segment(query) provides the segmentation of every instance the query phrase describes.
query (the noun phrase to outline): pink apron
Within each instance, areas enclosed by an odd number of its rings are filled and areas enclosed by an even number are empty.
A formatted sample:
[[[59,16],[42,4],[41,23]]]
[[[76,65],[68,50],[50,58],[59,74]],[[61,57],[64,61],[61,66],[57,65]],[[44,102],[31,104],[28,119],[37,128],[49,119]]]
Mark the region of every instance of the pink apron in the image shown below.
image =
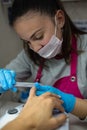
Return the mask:
[[[72,48],[74,48],[74,50],[72,50],[71,55],[70,71],[70,75],[62,78],[56,81],[53,86],[56,88],[57,88],[62,91],[66,93],[68,93],[72,94],[77,97],[80,98],[84,99],[82,98],[84,98],[81,93],[78,87],[77,80],[77,73],[76,75],[77,69],[77,64],[78,56],[75,50],[77,50],[77,42],[75,37],[73,37],[72,40]],[[37,75],[35,81],[35,82],[38,81],[36,82],[40,82],[40,80],[42,76],[43,65],[42,67],[42,64],[39,68],[38,73],[37,71]]]

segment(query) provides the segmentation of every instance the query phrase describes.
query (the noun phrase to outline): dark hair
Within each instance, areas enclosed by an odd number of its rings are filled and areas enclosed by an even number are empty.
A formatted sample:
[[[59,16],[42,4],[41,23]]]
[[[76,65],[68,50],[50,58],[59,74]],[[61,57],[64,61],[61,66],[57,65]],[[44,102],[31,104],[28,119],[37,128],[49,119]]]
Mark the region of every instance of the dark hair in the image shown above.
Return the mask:
[[[76,34],[74,35],[79,36],[80,34],[84,34],[86,33],[82,31],[77,28],[73,23],[67,14],[63,6],[61,1],[59,0],[14,0],[12,7],[12,12],[10,24],[13,26],[15,22],[17,19],[18,18],[26,14],[27,12],[32,11],[38,12],[42,14],[46,14],[51,17],[54,17],[56,13],[56,11],[60,9],[61,10],[64,12],[65,18],[65,24],[63,28],[63,39],[62,50],[62,54],[66,62],[68,62],[70,57],[71,49],[72,49],[71,46],[71,39],[73,34]],[[29,48],[28,43],[27,45],[24,41],[23,47],[24,46],[25,51],[28,55],[34,62],[34,63],[39,64],[40,64],[40,63],[43,58],[42,58],[36,53]]]

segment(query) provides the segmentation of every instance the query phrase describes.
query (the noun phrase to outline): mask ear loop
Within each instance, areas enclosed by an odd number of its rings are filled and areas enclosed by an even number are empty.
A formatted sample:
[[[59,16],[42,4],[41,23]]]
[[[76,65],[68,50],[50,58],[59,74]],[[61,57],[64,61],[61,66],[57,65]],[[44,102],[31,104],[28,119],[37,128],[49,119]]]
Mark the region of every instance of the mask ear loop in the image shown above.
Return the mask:
[[[57,20],[55,15],[55,37],[57,33]]]
[[[57,25],[58,27],[56,16],[55,17],[55,37],[57,34]],[[63,29],[60,30],[63,32]],[[63,42],[63,38],[61,41]]]

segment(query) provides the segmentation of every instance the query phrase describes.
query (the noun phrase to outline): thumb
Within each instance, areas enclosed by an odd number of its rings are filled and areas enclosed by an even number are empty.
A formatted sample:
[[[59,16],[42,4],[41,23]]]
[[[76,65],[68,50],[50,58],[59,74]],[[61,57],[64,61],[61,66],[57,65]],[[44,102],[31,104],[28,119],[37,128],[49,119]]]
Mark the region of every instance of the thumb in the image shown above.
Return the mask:
[[[17,88],[15,87],[13,87],[11,88],[12,92],[17,92]]]
[[[55,116],[54,115],[50,121],[51,126],[52,124],[53,129],[55,129],[64,124],[67,118],[67,115],[63,114],[58,114],[60,115]]]
[[[35,95],[36,89],[37,88],[33,87],[30,89],[29,98],[35,97],[33,96],[37,96]]]
[[[35,82],[35,84],[34,84],[37,90],[47,92],[49,87],[50,86],[44,85],[39,84],[41,83]]]
[[[4,90],[4,89],[0,87],[0,94],[6,92],[6,90]]]
[[[35,82],[35,84],[34,84],[37,90],[40,90],[42,86],[39,84],[41,83]]]

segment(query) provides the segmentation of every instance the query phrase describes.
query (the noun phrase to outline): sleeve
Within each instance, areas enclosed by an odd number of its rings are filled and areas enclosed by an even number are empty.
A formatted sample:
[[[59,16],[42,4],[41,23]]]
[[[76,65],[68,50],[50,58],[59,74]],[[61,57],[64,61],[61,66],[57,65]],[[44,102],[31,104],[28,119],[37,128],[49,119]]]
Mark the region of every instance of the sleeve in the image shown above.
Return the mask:
[[[85,35],[80,35],[80,38],[78,40],[78,50],[87,51],[87,34],[83,34]]]
[[[6,69],[8,69],[12,70],[16,72],[16,80],[24,80],[30,77],[31,75],[31,68],[32,64],[31,66],[32,61],[29,59],[24,50],[22,50],[15,59],[10,62],[6,67]]]
[[[87,35],[81,35],[78,41],[78,50],[82,50],[82,51],[78,58],[78,69],[77,67],[78,71],[77,69],[78,73],[77,71],[78,77],[78,84],[80,91],[86,100],[87,98]]]

